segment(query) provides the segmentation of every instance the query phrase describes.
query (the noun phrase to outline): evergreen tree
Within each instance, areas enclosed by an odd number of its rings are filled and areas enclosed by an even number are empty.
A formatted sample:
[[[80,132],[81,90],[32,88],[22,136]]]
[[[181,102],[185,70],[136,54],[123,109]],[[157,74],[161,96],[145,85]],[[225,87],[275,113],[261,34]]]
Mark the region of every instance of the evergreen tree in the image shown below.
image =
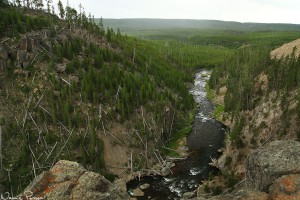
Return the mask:
[[[65,12],[64,7],[61,1],[59,0],[58,5],[59,12],[59,16],[63,19],[65,16]]]
[[[20,0],[16,0],[16,3],[18,7],[21,7],[21,1]]]
[[[103,18],[101,17],[98,23],[98,25],[100,28],[100,35],[103,37],[105,35],[105,31],[103,22]]]
[[[47,12],[50,13],[51,13],[51,5],[53,1],[51,0],[47,0]]]

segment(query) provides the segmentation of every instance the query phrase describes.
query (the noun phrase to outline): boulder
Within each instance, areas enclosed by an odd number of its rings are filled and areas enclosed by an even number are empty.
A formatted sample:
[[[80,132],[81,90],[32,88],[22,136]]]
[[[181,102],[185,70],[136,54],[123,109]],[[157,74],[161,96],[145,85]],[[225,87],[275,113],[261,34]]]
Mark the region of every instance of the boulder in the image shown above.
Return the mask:
[[[126,183],[125,181],[121,179],[117,179],[116,181],[112,183],[110,188],[109,189],[109,194],[111,194],[111,199],[118,200],[130,199],[130,195],[128,194],[127,189]]]
[[[171,172],[169,168],[167,167],[165,167],[160,170],[161,176],[168,176]]]
[[[66,69],[66,65],[64,64],[56,64],[55,67],[56,72],[61,73],[63,73]]]
[[[182,197],[184,198],[182,199],[190,199],[196,196],[196,193],[194,192],[187,192],[185,193],[184,193]]]
[[[298,174],[292,174],[290,175],[286,175],[279,178],[273,183],[269,189],[269,199],[300,199],[300,175]]]
[[[127,191],[126,185],[125,181],[118,180],[112,183],[107,180],[100,174],[88,171],[81,165],[75,162],[61,160],[54,165],[49,171],[45,171],[35,178],[32,182],[19,197],[19,199],[26,199],[29,195],[31,199],[40,198],[51,200],[62,199],[72,199],[111,200],[118,200],[129,199],[130,197]]]
[[[247,188],[257,190],[264,191],[268,191],[269,186],[278,178],[284,175],[292,174],[296,173],[300,173],[300,142],[294,141],[274,141],[267,145],[249,154],[249,155],[246,161],[246,184]]]
[[[102,198],[110,196],[109,194],[105,194],[108,190],[110,186],[111,183],[105,179],[102,175],[92,172],[85,172],[79,179],[77,183],[77,184],[72,191],[72,198],[70,199],[102,199]]]
[[[57,183],[66,181],[70,180],[75,181],[79,179],[79,177],[87,171],[83,166],[75,162],[64,160],[59,160],[49,171],[55,178],[54,182],[58,182]]]
[[[79,80],[78,76],[70,75],[69,78],[69,82],[71,82],[78,83],[79,81]]]
[[[143,190],[145,190],[149,188],[150,186],[150,184],[146,183],[142,185],[140,185],[140,189]]]
[[[144,196],[144,192],[139,188],[137,188],[133,190],[133,195],[132,196],[136,197],[140,197]]]

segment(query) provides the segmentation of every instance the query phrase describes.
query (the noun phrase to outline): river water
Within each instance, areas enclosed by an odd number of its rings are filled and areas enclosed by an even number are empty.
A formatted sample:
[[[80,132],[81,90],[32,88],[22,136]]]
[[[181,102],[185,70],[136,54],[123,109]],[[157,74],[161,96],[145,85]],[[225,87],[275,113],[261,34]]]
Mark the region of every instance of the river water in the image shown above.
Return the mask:
[[[129,182],[127,185],[129,193],[132,193],[132,190],[146,183],[150,184],[150,188],[144,190],[146,196],[137,198],[139,199],[155,199],[159,200],[174,199],[180,199],[184,193],[194,191],[197,189],[202,180],[207,179],[210,173],[215,173],[218,171],[209,165],[211,158],[217,158],[220,156],[218,150],[223,147],[223,143],[225,134],[225,126],[221,123],[209,117],[215,108],[212,102],[207,99],[205,88],[206,82],[209,78],[210,71],[206,70],[200,70],[195,76],[194,86],[190,91],[199,107],[196,115],[191,133],[187,137],[187,145],[190,153],[186,160],[180,161],[175,164],[177,165],[170,170],[174,173],[166,177],[156,176],[158,177],[142,177],[140,181],[136,180]]]

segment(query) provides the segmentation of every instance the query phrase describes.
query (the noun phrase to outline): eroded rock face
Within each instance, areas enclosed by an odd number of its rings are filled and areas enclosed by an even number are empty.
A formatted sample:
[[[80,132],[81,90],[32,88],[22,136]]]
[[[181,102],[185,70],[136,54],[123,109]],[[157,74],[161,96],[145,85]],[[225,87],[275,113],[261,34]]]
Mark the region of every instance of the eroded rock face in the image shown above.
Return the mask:
[[[248,158],[246,162],[246,184],[247,188],[255,190],[264,191],[268,191],[269,186],[278,178],[284,175],[292,174],[296,174],[300,173],[300,142],[294,141],[275,141],[249,154]]]
[[[66,199],[80,200],[83,199],[99,200],[103,199],[107,200],[124,199],[129,199],[129,195],[128,195],[125,182],[121,180],[118,180],[114,183],[112,183],[107,180],[100,174],[88,171],[82,166],[78,163],[64,160],[61,160],[54,165],[49,171],[45,171],[35,178],[31,184],[27,187],[22,195],[20,195],[23,199],[26,195],[32,198],[44,198],[49,200]]]

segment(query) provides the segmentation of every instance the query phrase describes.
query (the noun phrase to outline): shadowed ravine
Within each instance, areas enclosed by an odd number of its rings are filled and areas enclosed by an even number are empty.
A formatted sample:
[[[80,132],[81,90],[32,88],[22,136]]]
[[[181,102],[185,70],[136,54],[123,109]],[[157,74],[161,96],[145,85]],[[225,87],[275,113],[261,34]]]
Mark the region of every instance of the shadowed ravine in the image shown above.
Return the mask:
[[[176,166],[172,168],[173,174],[166,177],[142,177],[140,181],[135,180],[128,183],[129,194],[134,189],[140,185],[148,183],[152,186],[148,189],[144,190],[145,194],[144,197],[140,197],[137,199],[180,199],[184,193],[196,190],[202,180],[208,178],[209,174],[216,172],[216,169],[210,166],[211,158],[215,158],[219,157],[218,149],[220,149],[223,145],[225,127],[222,123],[210,118],[210,115],[213,111],[215,107],[206,97],[205,87],[206,82],[209,78],[209,71],[203,70],[196,74],[194,87],[190,92],[194,97],[195,101],[199,104],[199,108],[195,118],[193,127],[191,132],[187,138],[187,143],[190,153],[187,159],[176,163]]]

